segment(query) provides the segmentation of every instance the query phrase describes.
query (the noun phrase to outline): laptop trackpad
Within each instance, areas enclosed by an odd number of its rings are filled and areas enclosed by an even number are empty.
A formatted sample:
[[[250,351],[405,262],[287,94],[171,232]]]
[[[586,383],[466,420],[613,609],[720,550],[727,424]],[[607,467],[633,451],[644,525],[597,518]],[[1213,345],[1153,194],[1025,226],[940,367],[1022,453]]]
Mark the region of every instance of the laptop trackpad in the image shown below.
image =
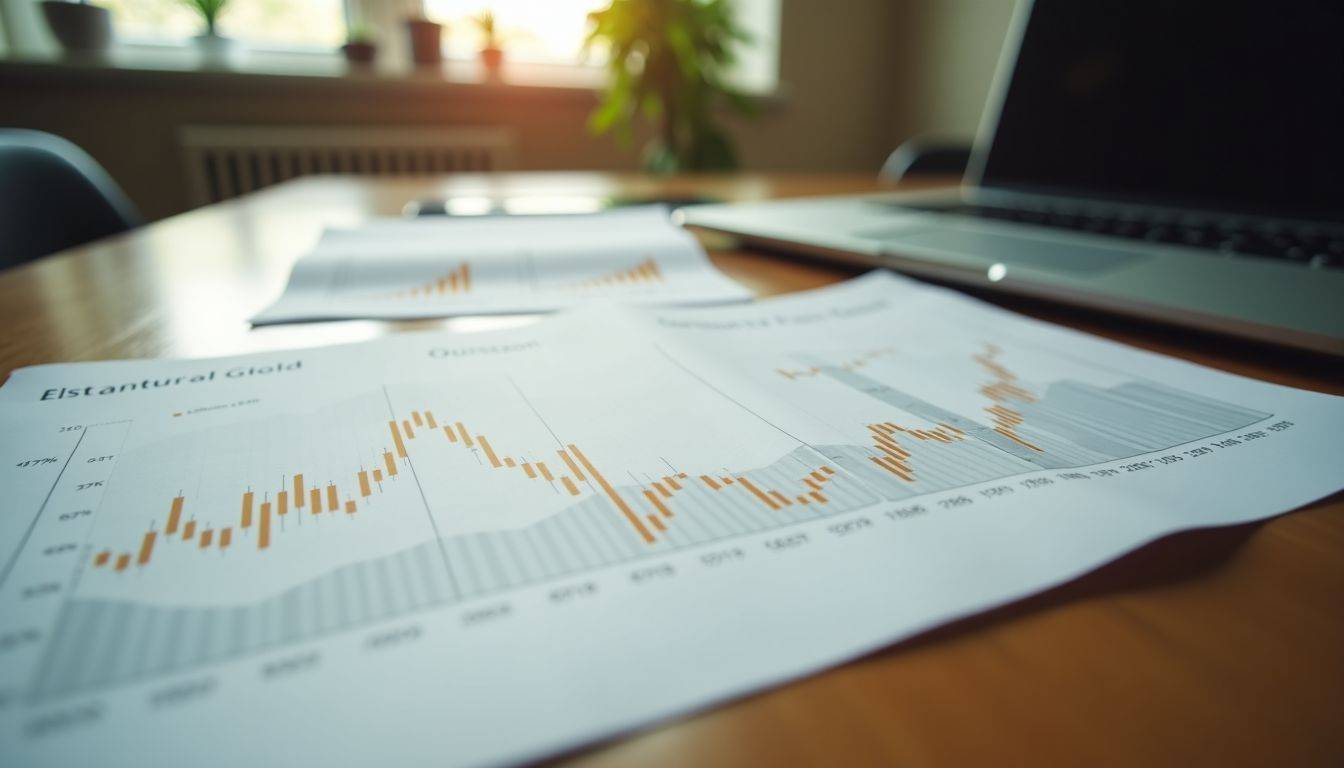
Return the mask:
[[[917,250],[908,251],[909,255],[920,255],[920,250],[927,249],[956,256],[971,256],[983,259],[987,265],[995,263],[1024,266],[1046,271],[1092,273],[1107,271],[1145,257],[1128,250],[1093,244],[1077,244],[1027,236],[948,227],[935,229],[920,229],[903,232],[874,233],[868,236],[883,242],[885,252],[902,255],[904,245]]]

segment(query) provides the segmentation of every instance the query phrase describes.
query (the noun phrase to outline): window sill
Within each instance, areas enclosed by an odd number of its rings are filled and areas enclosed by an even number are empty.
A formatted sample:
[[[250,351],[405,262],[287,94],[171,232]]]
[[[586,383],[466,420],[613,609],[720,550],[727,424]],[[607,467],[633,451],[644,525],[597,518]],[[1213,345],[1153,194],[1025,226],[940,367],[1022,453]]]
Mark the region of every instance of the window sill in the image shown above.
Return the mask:
[[[567,94],[592,99],[606,79],[602,69],[580,65],[553,65],[506,61],[498,78],[491,78],[479,61],[452,59],[435,66],[413,68],[407,65],[379,64],[372,67],[348,65],[341,55],[324,52],[295,52],[240,49],[226,60],[209,62],[193,45],[120,45],[105,54],[95,56],[9,55],[0,58],[0,74],[131,81],[207,81],[254,86],[263,81],[288,84],[357,86],[384,88],[437,89],[463,87],[479,93],[533,91],[559,96]]]
[[[415,67],[400,62],[383,62],[370,66],[349,65],[341,55],[325,51],[294,51],[240,49],[226,61],[210,62],[192,45],[122,44],[104,54],[89,56],[8,53],[0,56],[0,77],[26,76],[30,78],[92,81],[122,84],[166,84],[252,87],[263,84],[370,89],[383,92],[454,89],[473,96],[568,98],[592,101],[605,84],[606,74],[600,67],[571,64],[544,64],[506,60],[498,77],[490,77],[479,61],[472,59],[450,59],[437,66]],[[785,83],[768,92],[751,94],[767,109],[783,104],[788,94]]]

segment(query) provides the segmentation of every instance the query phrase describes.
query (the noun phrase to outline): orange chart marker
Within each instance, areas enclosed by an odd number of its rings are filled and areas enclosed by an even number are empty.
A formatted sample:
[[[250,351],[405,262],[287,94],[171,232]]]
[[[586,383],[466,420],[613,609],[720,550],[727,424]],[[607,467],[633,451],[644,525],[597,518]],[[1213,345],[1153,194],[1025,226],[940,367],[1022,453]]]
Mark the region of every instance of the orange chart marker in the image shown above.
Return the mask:
[[[636,530],[647,543],[653,543],[655,539],[629,506],[609,483],[595,468],[574,444],[569,444],[568,449],[590,474]]]

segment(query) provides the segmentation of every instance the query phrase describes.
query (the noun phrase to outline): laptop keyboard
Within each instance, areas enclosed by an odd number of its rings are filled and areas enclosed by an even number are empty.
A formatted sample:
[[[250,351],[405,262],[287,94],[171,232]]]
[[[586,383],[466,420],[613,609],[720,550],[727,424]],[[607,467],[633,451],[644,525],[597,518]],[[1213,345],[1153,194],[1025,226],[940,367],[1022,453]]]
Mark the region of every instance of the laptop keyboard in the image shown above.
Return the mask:
[[[1195,220],[1182,216],[1152,216],[1144,218],[1134,213],[1107,215],[1093,211],[1069,210],[1057,208],[1020,208],[964,204],[933,206],[915,206],[903,203],[901,207],[940,213],[948,213],[1112,236],[1154,243],[1163,243],[1203,249],[1229,254],[1247,255],[1297,264],[1310,268],[1344,269],[1344,231],[1329,232],[1311,227],[1296,228],[1228,219]]]

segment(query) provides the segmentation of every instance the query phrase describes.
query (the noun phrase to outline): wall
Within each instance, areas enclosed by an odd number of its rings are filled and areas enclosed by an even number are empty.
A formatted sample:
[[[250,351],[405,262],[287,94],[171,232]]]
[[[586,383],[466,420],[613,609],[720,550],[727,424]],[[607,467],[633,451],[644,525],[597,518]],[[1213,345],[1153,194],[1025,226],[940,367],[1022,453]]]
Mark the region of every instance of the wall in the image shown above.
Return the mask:
[[[900,14],[902,25],[899,38],[903,47],[898,54],[897,68],[903,73],[892,113],[892,133],[899,140],[918,135],[972,138],[977,130],[1015,5],[1014,0],[912,0],[901,4]]]
[[[376,82],[324,77],[273,77],[233,74],[147,73],[0,62],[0,123],[52,131],[81,145],[108,168],[150,219],[170,215],[186,208],[186,186],[176,141],[177,128],[189,124],[409,125],[508,125],[517,137],[516,166],[525,169],[635,169],[639,164],[636,150],[620,150],[610,138],[589,136],[584,123],[597,98],[589,89],[463,86],[439,82]],[[905,137],[930,130],[968,132],[974,128],[1007,15],[1010,0],[784,0],[781,12],[781,98],[770,101],[755,121],[732,121],[745,167],[753,170],[876,171],[886,154]]]

